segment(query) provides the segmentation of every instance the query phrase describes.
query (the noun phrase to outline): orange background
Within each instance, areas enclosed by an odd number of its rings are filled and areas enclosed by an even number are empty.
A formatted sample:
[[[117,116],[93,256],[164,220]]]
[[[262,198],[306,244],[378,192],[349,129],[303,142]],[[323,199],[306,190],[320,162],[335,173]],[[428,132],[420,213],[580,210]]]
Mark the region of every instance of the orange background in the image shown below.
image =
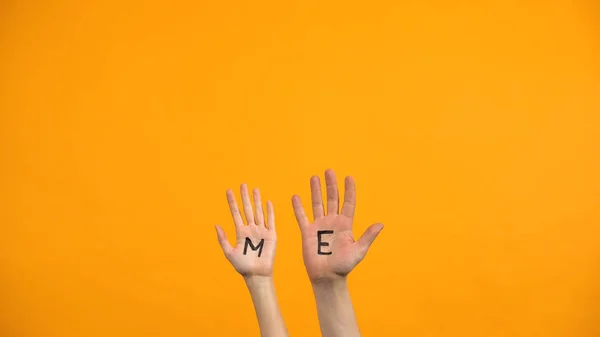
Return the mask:
[[[351,275],[351,290],[363,336],[524,336],[600,336],[600,6],[594,1],[225,1],[4,1],[0,5],[0,135],[2,196],[0,218],[0,335],[9,337],[132,336],[259,336],[257,325],[246,286],[222,255],[214,231],[215,222],[223,225],[232,239],[234,233],[224,191],[246,182],[276,204],[279,240],[275,277],[283,313],[292,336],[318,336],[315,302],[301,261],[300,238],[289,198],[298,192],[309,207],[309,177],[333,167],[340,178],[351,173],[358,185],[357,235],[376,220],[387,226],[361,265]]]

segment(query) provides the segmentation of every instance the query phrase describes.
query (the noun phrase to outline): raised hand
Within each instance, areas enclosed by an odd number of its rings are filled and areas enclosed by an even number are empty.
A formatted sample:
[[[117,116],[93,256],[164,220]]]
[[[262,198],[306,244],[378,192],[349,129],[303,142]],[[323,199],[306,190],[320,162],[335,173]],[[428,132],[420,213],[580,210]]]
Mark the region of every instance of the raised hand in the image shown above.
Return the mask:
[[[251,296],[262,337],[289,337],[278,303],[272,275],[276,244],[275,222],[272,202],[267,201],[267,221],[265,221],[259,189],[254,189],[254,195],[255,213],[253,210],[247,186],[242,183],[241,188],[242,202],[247,225],[244,223],[232,190],[227,190],[227,199],[236,229],[236,246],[232,247],[226,237],[225,233],[221,227],[216,225],[218,240],[225,255],[236,271],[243,276]]]
[[[312,205],[314,218],[314,223],[310,223],[305,213],[299,196],[294,194],[292,201],[297,221],[302,234],[303,252],[304,263],[309,277],[311,281],[328,280],[346,276],[365,256],[369,248],[379,233],[383,229],[383,225],[379,223],[370,226],[356,242],[352,230],[354,213],[356,205],[356,192],[355,183],[352,177],[345,177],[345,187],[344,202],[340,213],[339,209],[339,193],[335,173],[328,169],[325,173],[327,200],[327,214],[325,210],[321,190],[320,180],[318,176],[313,176],[310,181]]]
[[[321,331],[323,337],[361,337],[350,295],[346,277],[365,256],[369,248],[384,226],[378,223],[369,227],[359,239],[355,242],[352,230],[353,218],[356,205],[356,190],[354,181],[352,177],[346,177],[344,201],[341,212],[339,210],[339,193],[335,173],[329,169],[325,173],[327,198],[327,214],[323,202],[320,181],[318,176],[313,176],[310,180],[314,222],[310,223],[304,211],[300,198],[296,194],[292,199],[296,217],[302,234],[302,242],[304,263],[313,288],[315,296]]]
[[[236,229],[236,244],[233,248],[228,240],[224,231],[219,225],[216,225],[217,236],[220,244],[226,257],[233,266],[237,272],[246,277],[251,276],[271,276],[273,272],[273,266],[276,244],[276,238],[274,212],[273,206],[271,202],[267,200],[267,221],[265,221],[260,193],[258,189],[253,190],[256,215],[254,214],[247,185],[242,183],[241,188],[242,203],[247,224],[245,225],[234,195],[231,190],[227,190],[227,199]]]

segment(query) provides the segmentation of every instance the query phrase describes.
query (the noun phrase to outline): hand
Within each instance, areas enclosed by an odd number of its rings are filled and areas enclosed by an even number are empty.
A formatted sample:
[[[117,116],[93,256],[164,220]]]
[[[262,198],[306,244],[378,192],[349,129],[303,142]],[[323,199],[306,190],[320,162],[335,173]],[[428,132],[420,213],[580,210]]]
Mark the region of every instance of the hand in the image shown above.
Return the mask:
[[[242,202],[247,224],[245,225],[238,207],[232,190],[227,190],[227,198],[236,229],[236,246],[232,247],[227,239],[224,230],[218,225],[216,225],[217,236],[220,244],[226,257],[238,273],[245,277],[256,276],[272,276],[276,242],[275,223],[273,206],[271,202],[267,200],[267,216],[268,220],[266,224],[265,221],[259,189],[254,189],[254,200],[256,211],[256,216],[254,215],[247,186],[246,184],[241,184],[241,191]]]
[[[378,223],[369,227],[358,241],[354,240],[352,229],[353,220],[356,203],[356,191],[353,177],[345,177],[345,189],[344,202],[341,213],[339,213],[339,193],[335,173],[328,169],[325,173],[327,197],[327,215],[324,210],[319,176],[313,176],[310,181],[314,220],[311,225],[304,211],[299,195],[294,195],[292,201],[297,221],[302,234],[303,254],[304,263],[309,277],[313,282],[323,280],[331,280],[345,277],[365,256],[370,246],[383,228],[382,224]]]

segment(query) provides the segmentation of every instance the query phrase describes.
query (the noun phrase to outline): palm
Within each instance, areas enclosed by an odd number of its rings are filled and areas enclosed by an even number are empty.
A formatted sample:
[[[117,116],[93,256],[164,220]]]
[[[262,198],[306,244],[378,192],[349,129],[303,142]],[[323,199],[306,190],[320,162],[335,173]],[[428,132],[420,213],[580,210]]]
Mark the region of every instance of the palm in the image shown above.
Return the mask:
[[[231,190],[227,190],[227,198],[236,229],[236,244],[233,248],[229,243],[223,230],[220,226],[216,226],[218,238],[225,255],[237,272],[244,276],[250,276],[254,275],[265,276],[272,276],[277,237],[276,237],[274,215],[273,207],[271,201],[267,202],[267,206],[268,228],[263,213],[259,189],[254,189],[254,199],[256,214],[254,214],[247,187],[244,183],[241,188],[242,201],[247,224],[245,225],[233,194]]]
[[[237,232],[236,246],[231,253],[228,258],[231,263],[234,267],[236,271],[242,275],[256,275],[267,276],[272,275],[276,244],[276,237],[275,232],[264,227],[258,226],[242,226]],[[244,249],[246,245],[246,238],[249,238],[254,245],[258,245],[260,241],[264,239],[264,241],[260,257],[258,255],[258,251],[252,251],[251,247],[246,247],[246,255],[244,255]]]
[[[304,231],[303,236],[303,255],[305,266],[310,279],[318,279],[338,275],[347,275],[359,261],[360,257],[357,255],[353,245],[355,241],[351,227],[352,219],[338,215],[332,215],[317,220]],[[319,247],[319,241],[310,238],[318,237],[318,232],[325,230],[331,230],[334,232],[327,237],[329,246],[323,247]],[[319,248],[333,254],[328,255],[318,255]]]
[[[303,252],[304,263],[310,280],[328,279],[338,276],[346,276],[364,257],[369,247],[383,226],[379,224],[372,225],[358,241],[354,240],[352,228],[355,205],[355,186],[352,177],[347,177],[345,183],[345,198],[341,213],[339,215],[337,184],[333,171],[327,170],[326,177],[328,202],[327,203],[328,214],[325,215],[322,199],[320,183],[318,177],[311,178],[311,184],[313,211],[315,221],[310,225],[301,204],[299,197],[295,196],[293,200],[296,216],[302,232]]]

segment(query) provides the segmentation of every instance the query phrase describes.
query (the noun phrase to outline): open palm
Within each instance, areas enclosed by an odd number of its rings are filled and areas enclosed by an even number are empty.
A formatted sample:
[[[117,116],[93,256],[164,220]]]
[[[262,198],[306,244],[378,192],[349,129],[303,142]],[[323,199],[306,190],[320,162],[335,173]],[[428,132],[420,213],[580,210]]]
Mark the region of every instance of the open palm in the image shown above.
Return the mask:
[[[352,230],[354,212],[356,205],[356,190],[354,181],[352,177],[345,177],[345,188],[344,203],[340,214],[339,209],[339,195],[337,182],[335,174],[332,170],[327,170],[325,174],[327,199],[327,215],[325,212],[322,197],[320,180],[318,176],[313,176],[310,180],[312,205],[314,218],[314,223],[310,223],[305,213],[299,196],[295,195],[292,199],[295,213],[302,235],[303,254],[304,262],[309,278],[314,281],[324,279],[331,279],[336,277],[345,276],[364,258],[370,246],[383,228],[382,224],[377,223],[368,228],[359,240],[355,241]]]
[[[226,257],[233,266],[237,272],[244,276],[272,276],[276,244],[276,237],[273,205],[269,200],[267,203],[267,222],[265,222],[259,189],[254,189],[254,199],[256,214],[253,211],[247,186],[244,183],[241,187],[242,202],[246,219],[247,225],[245,225],[235,199],[234,193],[230,190],[227,191],[227,199],[236,229],[236,244],[233,248],[228,240],[224,231],[220,226],[216,226],[218,239],[221,246]]]

